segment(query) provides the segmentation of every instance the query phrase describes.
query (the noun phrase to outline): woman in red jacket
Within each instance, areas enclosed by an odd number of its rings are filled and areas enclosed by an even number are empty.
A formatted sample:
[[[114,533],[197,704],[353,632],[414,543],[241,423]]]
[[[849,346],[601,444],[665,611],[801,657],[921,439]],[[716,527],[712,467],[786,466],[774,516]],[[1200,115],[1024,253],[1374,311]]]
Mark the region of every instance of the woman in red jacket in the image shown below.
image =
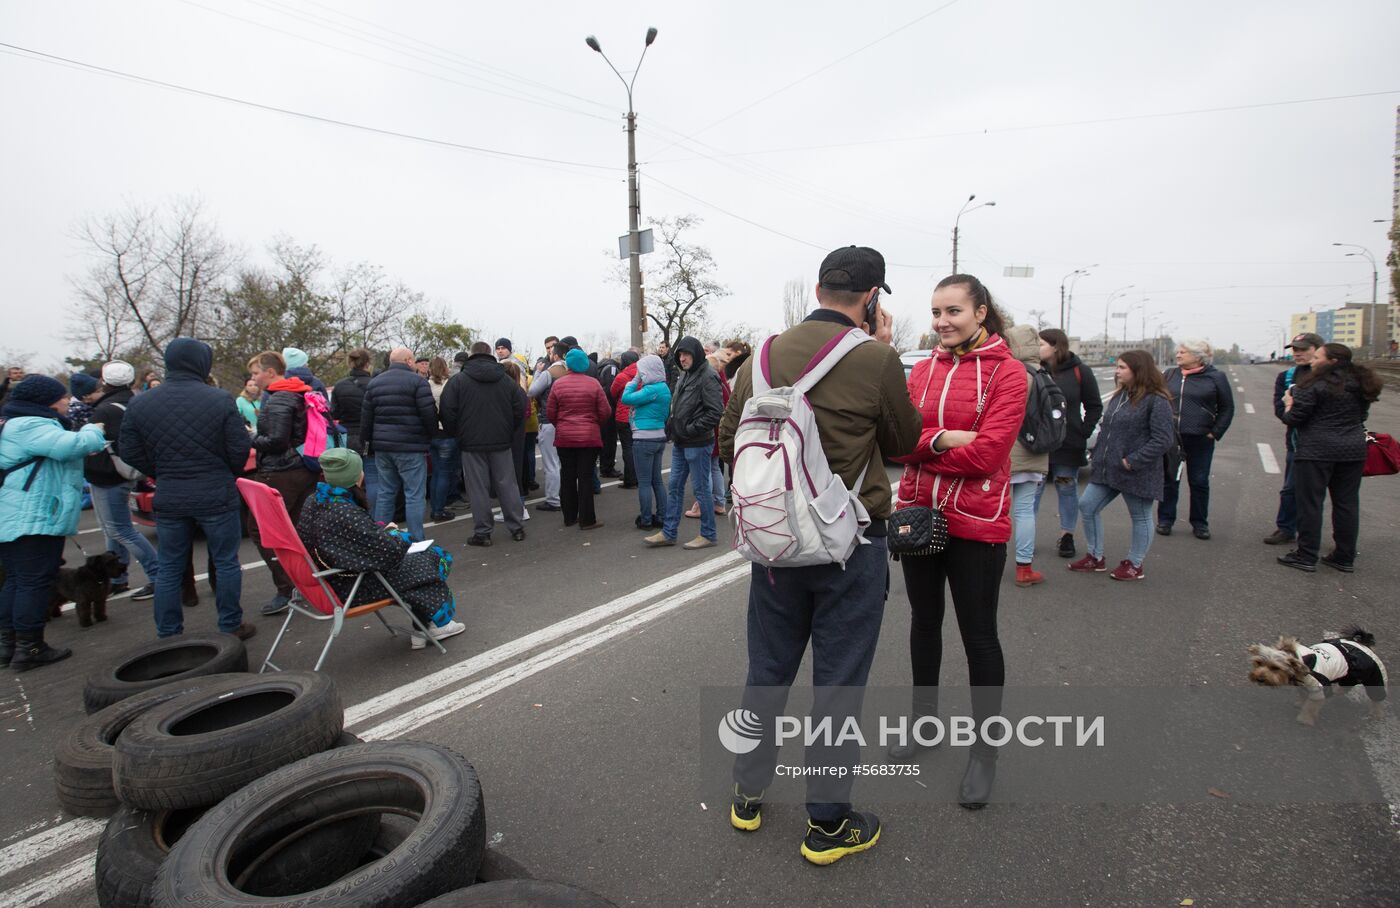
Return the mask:
[[[546,410],[549,421],[555,428],[554,444],[559,454],[561,483],[560,502],[566,528],[578,524],[585,530],[601,527],[603,522],[596,520],[593,496],[594,469],[602,449],[601,425],[613,417],[612,409],[598,381],[585,373],[590,365],[586,353],[575,347],[566,356],[565,362],[569,372],[551,384]]]
[[[930,306],[939,345],[930,357],[915,365],[908,381],[909,394],[923,416],[923,433],[915,452],[896,459],[905,464],[896,507],[931,506],[940,508],[949,526],[949,544],[941,554],[900,559],[912,611],[910,642],[915,716],[936,716],[946,585],[950,589],[959,630],[968,659],[974,717],[980,732],[986,718],[1000,714],[1005,669],[996,626],[999,586],[1011,533],[1009,456],[1025,414],[1028,375],[1003,338],[1003,322],[989,292],[976,277],[957,274],[939,281]],[[995,774],[996,748],[979,738],[972,748],[958,797],[962,806],[976,810],[987,803]],[[921,749],[912,739],[908,746],[891,748],[890,758],[907,761]]]

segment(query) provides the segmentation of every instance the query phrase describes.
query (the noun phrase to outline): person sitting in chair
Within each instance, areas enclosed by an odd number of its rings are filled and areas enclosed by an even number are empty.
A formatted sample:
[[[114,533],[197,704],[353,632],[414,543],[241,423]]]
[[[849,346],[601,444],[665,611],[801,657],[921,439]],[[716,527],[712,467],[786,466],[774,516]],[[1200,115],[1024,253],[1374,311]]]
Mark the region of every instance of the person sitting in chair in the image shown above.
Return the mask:
[[[454,620],[455,602],[445,578],[451,559],[437,546],[410,554],[407,535],[376,523],[364,506],[362,456],[347,448],[328,449],[319,459],[325,481],[318,483],[313,495],[305,502],[295,528],[319,569],[339,568],[347,573],[329,575],[326,579],[343,602],[349,596],[357,573],[379,571],[436,641],[463,633],[465,625]],[[349,607],[392,598],[389,592],[374,575],[365,574]],[[411,638],[413,649],[425,648],[428,640],[416,631]]]

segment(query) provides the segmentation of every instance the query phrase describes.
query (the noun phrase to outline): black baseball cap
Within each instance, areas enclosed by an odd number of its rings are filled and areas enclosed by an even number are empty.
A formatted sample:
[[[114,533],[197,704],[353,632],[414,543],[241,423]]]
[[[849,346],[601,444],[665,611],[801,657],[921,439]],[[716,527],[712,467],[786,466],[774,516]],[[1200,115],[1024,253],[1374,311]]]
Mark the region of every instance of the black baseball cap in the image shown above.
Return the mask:
[[[819,269],[819,286],[829,290],[862,292],[878,286],[887,293],[893,292],[885,281],[885,259],[876,249],[851,245],[834,250],[825,257]]]
[[[1322,347],[1326,343],[1322,337],[1316,333],[1306,332],[1297,335],[1293,337],[1291,343],[1285,346],[1285,349],[1310,348],[1314,349]]]

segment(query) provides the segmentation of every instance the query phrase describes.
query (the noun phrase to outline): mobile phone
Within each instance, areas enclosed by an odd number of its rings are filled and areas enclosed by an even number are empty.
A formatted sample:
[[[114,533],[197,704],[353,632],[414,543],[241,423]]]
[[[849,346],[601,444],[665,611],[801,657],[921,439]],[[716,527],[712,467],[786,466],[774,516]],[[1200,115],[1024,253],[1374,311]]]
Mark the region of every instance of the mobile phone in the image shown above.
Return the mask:
[[[869,326],[868,333],[873,336],[877,333],[878,327],[877,314],[878,310],[879,290],[876,289],[865,309],[865,322]]]

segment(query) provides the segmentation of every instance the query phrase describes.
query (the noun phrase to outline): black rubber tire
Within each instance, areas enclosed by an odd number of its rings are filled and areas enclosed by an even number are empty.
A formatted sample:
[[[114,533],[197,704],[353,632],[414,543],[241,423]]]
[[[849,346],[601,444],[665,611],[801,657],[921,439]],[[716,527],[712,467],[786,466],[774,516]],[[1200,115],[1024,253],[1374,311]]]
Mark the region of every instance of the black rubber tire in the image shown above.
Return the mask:
[[[474,883],[482,883],[506,880],[523,880],[534,879],[534,875],[524,865],[505,854],[497,847],[487,846]],[[390,853],[404,840],[414,824],[408,818],[397,816],[385,816],[371,847],[360,862],[361,866],[379,859]]]
[[[273,770],[329,748],[342,732],[343,710],[335,684],[328,675],[312,672],[280,672],[270,674],[241,676],[174,699],[137,717],[117,739],[113,767],[114,788],[122,803],[151,810],[210,806]]]
[[[107,817],[112,815],[121,805],[114,790],[112,769],[115,742],[123,730],[141,714],[174,698],[220,681],[247,678],[242,675],[211,675],[170,682],[126,698],[95,713],[81,722],[57,744],[54,754],[54,774],[57,797],[65,811],[79,815]]]
[[[149,811],[123,806],[110,819],[97,844],[95,878],[99,907],[104,908],[150,908],[151,888],[160,865],[181,836],[208,808],[197,808],[175,811]],[[332,859],[346,852],[359,853],[378,831],[378,817],[368,815],[352,818],[353,825],[330,826],[316,831],[317,838],[305,844],[324,858]],[[270,874],[295,873],[294,869],[278,861],[269,863],[265,869]],[[344,732],[333,746],[340,747],[361,743],[356,736]],[[307,849],[297,849],[286,854],[297,862],[304,861]]]
[[[426,902],[420,903],[419,908],[617,908],[613,903],[589,891],[564,884],[537,880],[505,880],[475,885],[445,894]]]
[[[475,878],[484,851],[485,815],[478,775],[464,757],[438,745],[408,741],[372,742],[324,753],[283,768],[251,784],[204,815],[176,846],[158,872],[152,904],[158,908],[291,908],[313,904],[320,908],[404,908],[468,884]],[[340,818],[355,814],[409,814],[419,822],[394,851],[321,888],[270,898],[258,898],[239,888],[237,881],[250,862],[273,847],[277,839],[324,816],[325,805],[333,803]]]
[[[94,673],[87,678],[83,694],[84,706],[87,713],[91,714],[133,695],[168,683],[216,674],[248,671],[248,657],[243,641],[231,634],[180,635],[149,642],[122,653],[110,668]]]

